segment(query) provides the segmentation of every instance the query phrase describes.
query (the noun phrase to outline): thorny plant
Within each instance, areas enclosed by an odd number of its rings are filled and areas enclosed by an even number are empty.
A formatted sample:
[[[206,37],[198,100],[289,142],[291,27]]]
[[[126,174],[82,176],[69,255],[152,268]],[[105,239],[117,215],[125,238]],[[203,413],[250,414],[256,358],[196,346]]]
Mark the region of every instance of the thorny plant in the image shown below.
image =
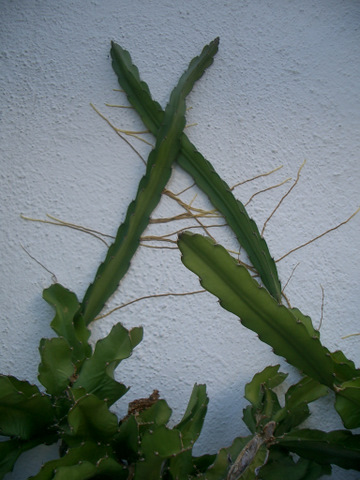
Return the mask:
[[[360,372],[341,351],[331,352],[320,343],[320,332],[313,327],[311,320],[297,309],[281,305],[285,287],[281,287],[276,267],[262,234],[269,220],[298,182],[301,168],[295,181],[265,223],[261,233],[243,205],[232,193],[239,184],[229,187],[185,136],[185,98],[195,82],[211,64],[220,40],[215,39],[193,60],[173,91],[165,111],[152,98],[127,52],[113,42],[111,51],[114,69],[131,105],[138,112],[148,131],[155,136],[156,142],[146,163],[146,172],[140,182],[136,198],[129,206],[125,220],[114,239],[95,230],[50,217],[40,221],[75,229],[95,236],[107,245],[108,252],[81,302],[69,291],[56,282],[43,292],[44,299],[56,309],[51,326],[58,336],[40,341],[39,381],[47,391],[42,393],[36,386],[7,375],[0,375],[0,433],[9,438],[0,443],[0,478],[11,471],[21,453],[38,445],[59,442],[59,458],[46,463],[33,478],[37,480],[86,479],[228,479],[316,479],[331,472],[331,463],[346,469],[360,469],[360,436],[349,430],[360,426]],[[183,264],[198,275],[204,288],[219,298],[221,306],[239,316],[243,325],[255,331],[261,340],[272,346],[274,351],[303,373],[301,380],[287,389],[282,407],[275,389],[286,379],[286,374],[279,372],[279,366],[268,366],[245,386],[245,397],[250,403],[244,410],[243,420],[251,432],[249,436],[236,438],[232,445],[214,454],[194,457],[191,450],[201,431],[208,403],[205,385],[195,385],[186,411],[181,421],[172,428],[167,425],[172,411],[155,389],[148,399],[140,399],[130,404],[127,416],[119,420],[109,408],[127,392],[126,387],[114,379],[114,371],[121,361],[129,356],[142,339],[142,328],[127,330],[120,324],[115,325],[108,336],[97,342],[94,349],[89,344],[89,324],[113,312],[102,313],[104,305],[118,287],[139,245],[155,248],[180,248]],[[336,407],[346,429],[330,432],[299,428],[310,415],[308,404],[327,394],[329,389],[335,391]],[[174,193],[166,188],[174,161],[193,177],[195,183],[208,197],[214,208],[205,210],[181,198],[184,192]],[[212,232],[215,227],[227,226],[234,232],[240,247],[237,251],[227,250],[216,243]],[[166,219],[149,219],[162,196],[176,202],[182,213]],[[148,223],[167,223],[192,220],[192,225],[161,235],[143,235]],[[278,261],[349,221],[354,215],[350,218],[282,256]],[[142,132],[121,131],[98,111],[118,135],[142,136]],[[240,250],[247,253],[251,266],[240,261]],[[129,304],[153,296],[147,295],[117,307],[122,308]],[[195,228],[201,228],[205,236],[189,232]],[[195,294],[199,292],[163,293],[167,295]]]

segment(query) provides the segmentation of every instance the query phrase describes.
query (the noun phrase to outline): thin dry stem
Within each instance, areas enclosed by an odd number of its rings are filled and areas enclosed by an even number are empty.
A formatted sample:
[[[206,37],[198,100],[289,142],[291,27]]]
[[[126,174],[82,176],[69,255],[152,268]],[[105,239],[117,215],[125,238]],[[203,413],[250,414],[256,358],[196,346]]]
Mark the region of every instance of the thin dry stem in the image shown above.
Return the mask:
[[[355,336],[360,336],[360,333],[352,333],[354,334],[349,334],[340,338],[345,339]]]
[[[331,232],[336,230],[342,226],[346,224],[360,211],[360,206],[349,218],[334,227],[329,229],[317,236],[307,242],[303,243],[303,244],[292,249],[284,255],[275,261],[279,262],[294,252],[312,243]]]
[[[256,179],[270,175],[275,172],[284,167],[283,166],[282,164],[281,166],[277,167],[274,169],[268,172],[261,174],[258,175],[251,178],[237,183],[231,187],[230,186],[230,190],[233,190],[237,187],[249,182],[256,180]]]
[[[291,273],[288,279],[283,288],[281,293],[284,294],[284,291],[288,285],[293,276],[296,269],[300,264],[300,262],[296,264],[294,268],[293,268]]]
[[[20,213],[20,217],[25,220],[35,222],[48,224],[58,226],[67,227],[90,235],[96,238],[104,243],[109,248],[109,244],[100,236],[115,238],[108,235],[104,234],[95,230],[84,227],[80,225],[75,224],[66,222],[58,219],[48,214],[45,214],[50,218],[54,220],[35,219],[37,218],[28,217]]]
[[[193,295],[206,292],[205,288],[204,290],[200,290],[191,292],[185,292],[177,293],[171,292],[159,294],[148,295],[141,297],[139,297],[131,301],[125,303],[114,308],[108,312],[105,313],[95,318],[95,320],[99,320],[104,318],[110,315],[116,311],[126,307],[137,302],[148,299],[153,298],[163,297],[170,296],[182,296]]]
[[[244,206],[246,207],[254,198],[255,197],[260,194],[268,191],[279,187],[291,180],[291,176],[280,183],[266,188],[264,189],[254,193],[246,203]]]
[[[297,174],[297,177],[294,183],[290,188],[287,193],[283,196],[275,208],[265,222],[262,229],[261,234],[263,236],[267,224],[278,209],[287,196],[288,196],[295,187],[297,184],[299,180],[301,171],[304,166],[306,162],[306,160],[304,160],[304,161],[300,167]]]
[[[320,285],[322,293],[321,308],[321,312],[319,324],[318,329],[319,332],[320,330],[320,329],[322,325],[324,314],[324,309],[325,297],[325,293],[324,289],[322,285]]]
[[[29,257],[45,270],[47,272],[50,274],[52,279],[53,283],[58,283],[56,275],[50,270],[45,266],[37,259],[32,255],[29,252],[21,243],[20,245],[21,247]]]
[[[102,119],[108,123],[108,124],[122,140],[130,146],[130,147],[137,155],[142,161],[146,166],[146,162],[145,160],[142,156],[130,142],[118,131],[117,127],[114,126],[107,117],[105,117],[91,102],[90,104],[91,106],[94,110]]]

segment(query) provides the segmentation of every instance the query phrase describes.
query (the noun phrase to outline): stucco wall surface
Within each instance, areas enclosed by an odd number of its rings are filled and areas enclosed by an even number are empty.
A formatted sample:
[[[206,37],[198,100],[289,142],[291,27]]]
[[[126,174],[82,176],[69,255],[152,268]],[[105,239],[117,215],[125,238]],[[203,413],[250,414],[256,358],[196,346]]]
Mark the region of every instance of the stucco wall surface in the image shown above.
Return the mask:
[[[359,207],[360,95],[360,2],[347,0],[299,0],[167,1],[116,0],[70,1],[1,0],[0,6],[0,122],[1,308],[0,371],[37,384],[38,344],[40,338],[53,336],[49,324],[54,312],[41,298],[42,289],[53,283],[52,275],[31,258],[22,248],[54,274],[58,282],[75,292],[81,299],[107,249],[97,238],[71,229],[25,221],[19,215],[43,219],[49,214],[114,236],[145,170],[142,161],[90,106],[91,102],[120,129],[143,130],[135,111],[111,108],[104,104],[128,104],[118,87],[109,56],[111,39],[128,49],[154,97],[164,108],[171,91],[190,60],[213,38],[220,36],[220,48],[215,61],[188,97],[189,137],[230,186],[283,166],[274,173],[244,184],[233,191],[244,204],[255,193],[292,178],[283,185],[255,196],[247,210],[261,227],[295,180],[300,166],[306,160],[297,185],[269,221],[264,234],[275,259],[346,220]],[[115,407],[119,415],[126,413],[128,401],[146,396],[156,387],[172,408],[174,423],[182,417],[194,383],[206,383],[210,402],[204,429],[195,449],[196,453],[214,452],[248,431],[242,421],[244,385],[265,366],[280,363],[292,382],[299,374],[276,356],[208,293],[182,297],[160,297],[139,301],[92,325],[93,341],[104,336],[117,321],[128,327],[144,326],[144,339],[131,358],[120,365],[116,377],[132,389]],[[284,258],[277,264],[283,284],[291,304],[312,317],[315,326],[320,326],[322,342],[331,350],[339,349],[360,365],[359,337],[341,338],[359,331],[360,214],[340,228]],[[197,278],[183,267],[178,250],[139,248],[120,289],[107,305],[108,309],[143,296],[173,292],[191,292],[200,288]],[[20,480],[36,473],[41,463],[57,454],[54,446],[27,453],[6,480]],[[313,405],[310,426],[327,430],[343,426],[333,413],[331,397]],[[191,180],[176,167],[168,188],[177,193],[192,184]],[[153,217],[170,217],[182,211],[172,200],[164,198]],[[157,235],[194,224],[184,222],[179,225],[152,224],[145,234]],[[209,207],[199,191],[192,187],[182,197],[198,207]],[[352,480],[360,476],[334,468],[332,478]],[[234,247],[233,239],[224,229],[216,229],[216,238]],[[144,157],[151,148],[136,139],[129,139]]]

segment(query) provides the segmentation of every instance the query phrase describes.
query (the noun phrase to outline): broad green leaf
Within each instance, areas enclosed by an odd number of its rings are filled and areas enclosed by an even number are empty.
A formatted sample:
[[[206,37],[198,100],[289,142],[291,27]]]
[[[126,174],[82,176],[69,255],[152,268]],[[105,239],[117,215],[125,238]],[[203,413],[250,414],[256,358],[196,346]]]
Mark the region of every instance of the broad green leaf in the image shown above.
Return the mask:
[[[75,367],[72,361],[72,351],[67,341],[62,337],[58,338],[42,339],[40,343],[39,349],[41,357],[41,362],[39,365],[39,373],[38,377],[40,382],[44,385],[48,393],[56,396],[61,394],[69,385],[71,377],[75,372]]]
[[[285,404],[287,409],[291,409],[303,403],[307,404],[312,402],[323,396],[327,395],[328,391],[326,387],[315,380],[311,378],[307,377],[303,377],[300,381],[293,385],[289,388],[285,395]]]
[[[346,382],[350,379],[360,378],[360,369],[356,369],[354,362],[350,360],[346,357],[342,351],[336,351],[331,353],[331,357],[334,362],[336,374],[339,379],[341,379],[341,382]]]
[[[329,432],[325,432],[318,430],[305,429],[291,432],[279,438],[276,438],[276,444],[307,459],[313,460],[320,464],[335,464],[345,469],[351,469],[360,470],[360,435],[353,434],[349,431],[341,430]]]
[[[282,383],[288,375],[278,371],[280,365],[266,367],[263,371],[256,374],[251,381],[245,387],[245,398],[250,401],[252,405],[245,408],[243,412],[243,420],[246,424],[252,433],[260,432],[267,422],[273,419],[276,414],[280,409],[280,406],[277,395],[271,390]]]
[[[240,437],[235,439],[230,447],[226,448],[222,448],[218,453],[213,461],[203,474],[198,476],[199,480],[212,480],[227,479],[228,472],[232,464],[236,459],[242,450],[248,443],[253,437],[253,435],[241,438]]]
[[[45,301],[54,307],[56,314],[50,325],[59,337],[64,337],[67,341],[72,349],[72,359],[74,363],[78,363],[91,354],[91,348],[88,341],[90,334],[84,323],[82,318],[77,315],[80,305],[74,293],[68,290],[59,284],[54,284],[43,291],[43,297]]]
[[[111,454],[111,450],[108,446],[90,441],[85,441],[79,446],[73,448],[69,448],[61,458],[48,461],[42,466],[40,470],[31,480],[52,480],[56,471],[63,467],[75,466],[82,462],[87,461],[95,464],[98,460]]]
[[[258,283],[252,279],[247,269],[237,264],[236,260],[220,245],[215,245],[213,241],[200,235],[194,235],[187,232],[179,236],[178,244],[182,254],[182,261],[188,268],[199,276],[202,286],[218,297],[222,307],[240,317],[242,324],[257,333],[262,341],[272,346],[275,353],[284,357],[291,364],[307,375],[327,386],[334,389],[341,384],[341,380],[336,375],[336,367],[330,353],[321,343],[318,336],[310,336],[308,327],[299,320],[298,311],[294,314],[292,310],[277,304],[264,288],[259,288]]]
[[[81,461],[76,465],[60,467],[56,470],[53,480],[77,480],[100,479],[107,479],[126,480],[129,474],[127,468],[121,465],[111,458],[103,458],[98,461],[96,465],[90,461]]]
[[[17,460],[24,450],[21,448],[23,443],[20,439],[12,439],[5,441],[0,441],[0,479],[2,480],[4,478],[5,474],[11,472]]]
[[[167,458],[182,451],[183,447],[180,432],[176,429],[170,429],[163,425],[159,425],[156,429],[147,431],[143,436],[140,448],[145,457],[156,456]]]
[[[278,371],[280,364],[275,366],[269,366],[265,368],[262,372],[255,374],[251,382],[247,383],[245,387],[245,398],[252,403],[255,407],[259,407],[262,401],[263,391],[262,393],[261,385],[265,385],[270,388],[274,388],[283,382],[288,375]]]
[[[181,432],[181,436],[184,447],[186,448],[194,444],[201,432],[207,410],[207,407],[209,400],[206,393],[206,385],[201,385],[195,384],[185,413],[179,424],[177,424],[175,428]]]
[[[4,441],[0,441],[0,480],[4,478],[5,474],[11,472],[17,460],[21,454],[39,445],[44,444],[50,444],[57,441],[56,435],[49,434],[44,436],[40,435],[35,437],[30,440],[23,440],[19,438],[15,438],[8,440]]]
[[[99,441],[109,441],[114,436],[118,429],[118,423],[116,415],[109,411],[106,403],[95,396],[95,395],[88,394],[78,400],[74,406],[70,411],[68,417],[68,421],[70,429],[70,435],[69,442],[71,438],[79,439]]]
[[[139,440],[139,426],[136,420],[134,415],[130,415],[130,416],[123,420],[120,424],[118,431],[118,433],[114,436],[113,441],[114,449],[116,453],[118,458],[127,462],[135,462],[137,458],[138,454]]]
[[[360,378],[354,378],[354,379],[343,383],[342,385],[335,390],[336,396],[335,407],[339,414],[342,418],[344,422],[344,426],[347,428],[357,428],[360,424],[360,410],[359,406],[360,402]]]
[[[170,418],[172,413],[172,411],[165,400],[161,399],[155,403],[141,412],[136,416],[136,420],[139,425],[145,425],[149,428],[152,428],[152,425],[166,425]]]
[[[192,448],[199,436],[202,428],[207,410],[208,400],[209,402],[206,392],[206,386],[195,384],[185,413],[181,421],[174,428],[180,432],[183,448],[187,450],[171,458],[168,463],[168,468],[173,478],[188,478],[194,470],[192,454]]]
[[[148,225],[150,216],[160,200],[162,192],[170,177],[173,164],[179,152],[180,146],[180,138],[185,125],[185,113],[186,109],[185,98],[192,88],[195,81],[201,77],[205,70],[211,63],[217,48],[205,47],[200,56],[193,59],[185,73],[181,77],[177,85],[173,90],[165,110],[162,123],[157,133],[155,147],[149,155],[145,174],[141,179],[135,199],[129,206],[124,223],[119,228],[115,241],[109,248],[105,259],[98,269],[94,281],[90,286],[85,294],[81,307],[81,315],[87,325],[94,319],[102,309],[105,303],[118,287],[119,283],[129,268],[131,260],[139,245],[141,235]]]
[[[162,425],[155,429],[146,431],[142,439],[140,447],[141,456],[135,467],[134,480],[144,480],[145,478],[148,480],[157,480],[161,478],[161,473],[164,460],[174,455],[179,454],[182,450],[182,445],[180,432],[175,429],[171,430]]]
[[[79,373],[79,375],[73,386],[75,388],[84,388],[88,393],[92,393],[101,399],[106,401],[110,406],[129,390],[122,384],[114,380],[114,371],[121,361],[131,355],[133,349],[133,345],[138,343],[142,329],[136,329],[135,335],[131,336],[131,333],[120,324],[116,324],[112,329],[108,336],[100,340],[96,344],[93,355],[85,360]]]
[[[201,474],[207,471],[207,470],[210,466],[214,464],[214,462],[216,459],[217,455],[215,454],[206,454],[199,457],[193,457],[193,461],[194,475],[197,475],[198,478],[200,478]]]
[[[27,440],[37,434],[42,433],[47,429],[51,427],[54,421],[54,416],[51,401],[49,397],[41,393],[35,385],[31,385],[25,381],[19,381],[15,377],[0,375],[0,435],[18,437],[22,439]]]
[[[177,455],[176,455],[169,459],[163,471],[168,470],[171,478],[175,478],[181,479],[195,478],[191,476],[195,474],[194,469],[192,454],[192,449],[188,449],[190,450],[185,450]]]
[[[291,455],[287,452],[282,450],[271,449],[268,461],[260,470],[258,479],[263,480],[277,480],[281,479],[302,480],[316,480],[323,476],[331,473],[331,465],[320,465],[313,461],[302,458],[295,462]]]
[[[278,423],[278,427],[276,429],[276,436],[281,435],[289,431],[299,425],[311,415],[307,404],[312,402],[323,396],[327,395],[328,391],[327,387],[309,377],[304,377],[296,384],[291,386],[285,394],[285,406],[274,416],[274,420]]]
[[[257,225],[248,215],[246,210],[242,203],[236,200],[229,187],[220,177],[209,162],[199,153],[184,133],[181,137],[181,151],[177,158],[178,164],[193,177],[197,184],[209,198],[212,203],[224,216],[228,224],[235,234],[240,244],[246,251],[253,265],[257,270],[265,286],[274,297],[281,302],[281,288],[275,263],[269,252],[268,246],[260,234]],[[160,105],[151,98],[149,89],[145,82],[141,81],[137,67],[133,64],[129,53],[113,42],[111,50],[113,68],[118,77],[119,84],[125,92],[132,106],[137,110],[145,125],[153,134],[157,136],[164,117]],[[218,49],[218,38],[205,48],[214,50],[208,58],[209,63]]]

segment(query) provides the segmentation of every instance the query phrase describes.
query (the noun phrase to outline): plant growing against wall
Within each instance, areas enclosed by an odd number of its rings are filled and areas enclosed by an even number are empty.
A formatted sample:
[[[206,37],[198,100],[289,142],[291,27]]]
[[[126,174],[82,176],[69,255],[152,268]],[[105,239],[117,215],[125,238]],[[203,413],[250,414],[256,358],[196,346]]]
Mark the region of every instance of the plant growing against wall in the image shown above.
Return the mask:
[[[140,182],[135,200],[129,205],[126,216],[82,301],[72,292],[56,283],[43,292],[43,297],[56,310],[51,325],[57,337],[40,340],[39,380],[46,391],[12,376],[0,375],[0,434],[8,438],[0,444],[0,479],[11,471],[21,453],[38,445],[59,442],[59,458],[46,463],[34,478],[38,480],[84,479],[225,479],[229,480],[261,478],[267,480],[282,478],[315,479],[331,471],[331,463],[349,469],[360,469],[360,437],[348,430],[360,426],[360,372],[342,352],[331,352],[320,343],[319,334],[313,327],[310,319],[297,310],[281,306],[281,288],[275,263],[255,223],[211,165],[194,147],[183,132],[185,125],[185,99],[195,82],[212,63],[220,42],[216,38],[193,60],[173,91],[165,111],[152,99],[148,86],[143,82],[128,53],[113,42],[111,50],[114,68],[122,88],[147,127],[156,136],[156,144],[149,156],[145,174]],[[282,407],[275,388],[284,382],[286,375],[278,371],[280,366],[271,366],[256,374],[244,390],[249,406],[245,409],[243,418],[250,431],[249,436],[235,439],[232,445],[214,454],[194,457],[191,450],[201,431],[208,401],[204,385],[195,385],[183,418],[173,429],[169,427],[171,409],[155,390],[148,399],[141,399],[130,404],[128,415],[119,420],[110,407],[125,395],[128,389],[114,378],[114,371],[142,340],[143,328],[126,329],[120,324],[115,325],[107,336],[91,347],[89,326],[101,311],[127,271],[151,216],[170,177],[172,165],[176,162],[188,172],[228,223],[259,275],[264,288],[222,247],[205,237],[188,233],[180,234],[178,242],[184,264],[199,276],[204,287],[219,298],[222,306],[239,316],[245,326],[257,332],[261,340],[271,345],[276,353],[304,373],[304,378],[288,389]],[[308,404],[327,394],[329,388],[336,392],[335,406],[347,429],[327,433],[319,430],[299,429],[300,424],[310,415]],[[291,453],[299,455],[297,463]]]

